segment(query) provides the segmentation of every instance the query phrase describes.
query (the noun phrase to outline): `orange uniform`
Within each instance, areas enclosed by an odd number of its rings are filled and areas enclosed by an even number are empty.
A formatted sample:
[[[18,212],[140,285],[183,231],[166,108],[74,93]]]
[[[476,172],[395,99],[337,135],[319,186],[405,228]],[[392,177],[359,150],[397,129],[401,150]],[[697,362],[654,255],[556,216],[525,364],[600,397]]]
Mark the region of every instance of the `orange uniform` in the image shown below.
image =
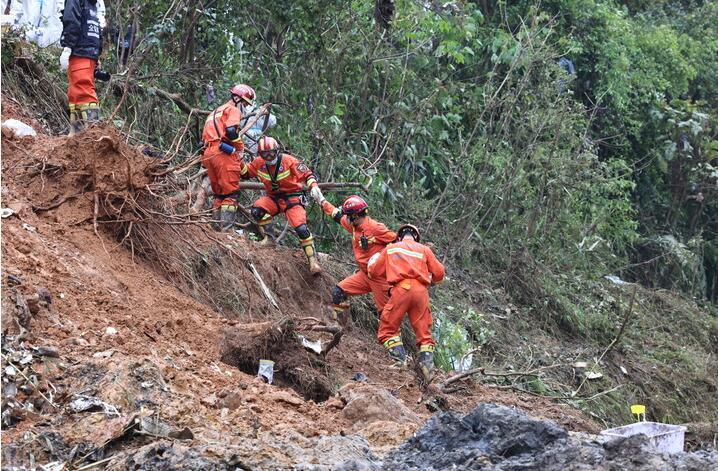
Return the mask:
[[[82,112],[90,108],[99,108],[97,93],[96,95],[94,72],[97,64],[97,60],[91,58],[72,55],[69,59],[68,74],[68,101],[71,112],[77,111]]]
[[[205,147],[202,163],[207,170],[213,192],[215,196],[213,207],[218,208],[223,205],[237,206],[235,195],[239,188],[240,176],[245,165],[241,156],[244,146],[240,136],[232,139],[227,136],[227,129],[233,127],[237,132],[240,128],[241,112],[232,99],[212,112],[206,120],[203,131],[203,140]],[[222,143],[228,144],[236,150],[232,154],[219,150]]]
[[[317,185],[317,181],[312,171],[303,163],[295,157],[289,154],[282,154],[275,165],[267,165],[264,159],[260,157],[256,158],[242,170],[243,178],[256,177],[265,186],[266,195],[255,201],[253,207],[259,208],[265,212],[264,216],[259,220],[259,225],[265,225],[271,222],[272,217],[281,212],[285,214],[290,224],[294,229],[306,223],[306,214],[303,203],[303,196],[304,184],[311,188]]]
[[[385,276],[378,276],[371,280],[367,274],[367,265],[370,258],[384,249],[386,245],[396,240],[396,233],[388,229],[385,225],[366,216],[359,226],[352,225],[348,217],[345,215],[336,221],[352,236],[352,247],[356,260],[360,270],[341,281],[338,285],[347,295],[359,295],[371,293],[380,313],[389,299],[388,292],[390,287]],[[322,204],[322,209],[327,215],[332,216],[337,213],[337,208],[326,200]],[[362,247],[362,238],[366,240],[365,247]],[[348,307],[344,306],[334,306],[338,309]]]
[[[385,276],[392,287],[390,299],[382,311],[378,333],[378,339],[388,349],[402,344],[400,334],[400,327],[404,314],[408,313],[411,324],[415,332],[420,351],[433,351],[434,341],[431,334],[432,318],[429,305],[429,297],[427,285],[439,283],[443,280],[445,273],[444,267],[429,248],[415,241],[405,240],[389,245],[369,262],[369,274],[371,278]]]

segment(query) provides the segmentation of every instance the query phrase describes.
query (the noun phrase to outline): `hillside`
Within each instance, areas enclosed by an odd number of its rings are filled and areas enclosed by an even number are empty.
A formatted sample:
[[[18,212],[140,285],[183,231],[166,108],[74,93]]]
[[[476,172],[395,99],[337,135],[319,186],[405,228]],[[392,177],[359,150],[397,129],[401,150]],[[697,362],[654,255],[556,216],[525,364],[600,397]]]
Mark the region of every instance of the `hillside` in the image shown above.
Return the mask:
[[[93,197],[140,197],[150,180],[142,169],[152,168],[154,161],[124,143],[114,129],[96,128],[73,138],[49,136],[2,141],[3,206],[16,212],[2,223],[3,313],[3,366],[17,365],[17,373],[5,377],[5,384],[15,383],[18,393],[4,398],[3,453],[4,463],[80,462],[116,456],[115,463],[157,438],[122,433],[135,416],[156,421],[175,431],[190,429],[192,437],[187,446],[199,455],[227,459],[235,455],[250,465],[313,463],[329,466],[350,458],[366,445],[378,455],[409,437],[430,414],[413,372],[391,369],[382,347],[374,342],[371,333],[356,326],[324,360],[287,340],[290,357],[274,351],[279,373],[271,386],[221,359],[244,326],[279,320],[327,315],[331,274],[312,280],[297,252],[286,248],[262,248],[240,237],[197,230],[188,224],[168,233],[172,239],[154,241],[168,250],[162,256],[176,259],[181,271],[182,238],[191,239],[196,253],[216,258],[203,277],[209,284],[195,291],[186,284],[170,282],[181,274],[166,271],[148,254],[119,237],[108,207],[102,204],[95,231]],[[513,405],[576,430],[596,432],[598,426],[575,409],[543,399],[472,383],[459,393],[444,396],[451,410],[468,411],[483,401]],[[217,280],[229,275],[240,283],[236,294],[242,310],[217,309],[205,294],[216,300],[228,294]],[[240,254],[253,264],[277,298],[279,309],[271,307],[249,269],[231,253]],[[3,97],[3,119],[14,117],[38,124],[24,116],[10,100]],[[337,274],[346,269],[327,257],[322,262]],[[365,382],[351,381],[359,371],[369,379]],[[31,386],[22,374],[36,378]]]

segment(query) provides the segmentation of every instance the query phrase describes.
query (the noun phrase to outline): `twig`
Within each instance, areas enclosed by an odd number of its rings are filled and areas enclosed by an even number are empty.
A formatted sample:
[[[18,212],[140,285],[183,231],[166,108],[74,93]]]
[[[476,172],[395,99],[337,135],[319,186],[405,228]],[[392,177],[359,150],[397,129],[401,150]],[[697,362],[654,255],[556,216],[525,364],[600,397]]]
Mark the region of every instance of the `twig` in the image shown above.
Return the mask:
[[[83,471],[96,467],[109,461],[116,457],[112,456],[101,460],[81,467],[76,469],[75,471]]]
[[[52,406],[57,409],[59,409],[59,406],[53,403],[53,401],[48,398],[22,371],[19,367],[12,362],[5,354],[2,354],[2,357],[30,384],[31,384],[36,391]]]

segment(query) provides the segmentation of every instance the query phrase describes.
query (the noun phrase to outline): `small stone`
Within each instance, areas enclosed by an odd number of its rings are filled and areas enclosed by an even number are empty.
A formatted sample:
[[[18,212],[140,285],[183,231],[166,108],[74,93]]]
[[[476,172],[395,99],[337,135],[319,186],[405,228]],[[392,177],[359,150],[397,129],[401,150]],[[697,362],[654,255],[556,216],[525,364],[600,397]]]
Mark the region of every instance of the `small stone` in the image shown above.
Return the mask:
[[[221,399],[218,403],[220,407],[226,408],[230,410],[235,410],[239,408],[243,403],[241,394],[236,393],[230,393]]]
[[[305,404],[303,400],[293,395],[286,391],[277,391],[270,397],[276,402],[283,402],[287,403],[291,405],[298,406]]]
[[[39,312],[40,308],[40,300],[39,295],[35,294],[26,297],[25,300],[29,309],[31,314],[35,315]]]
[[[201,403],[209,407],[215,407],[217,403],[217,399],[216,395],[213,393],[209,395],[202,397],[200,400]]]
[[[115,350],[111,349],[109,350],[97,352],[93,354],[93,358],[110,358],[114,353],[114,351]]]
[[[116,335],[118,332],[119,331],[115,328],[111,326],[110,326],[105,329],[105,334],[108,335]]]
[[[37,293],[41,301],[42,301],[48,304],[52,304],[52,296],[50,292],[47,288],[41,287],[37,289]]]
[[[72,343],[79,346],[83,346],[84,347],[89,346],[89,342],[85,339],[80,337],[77,337],[72,339]]]
[[[331,398],[326,401],[325,400],[324,406],[328,408],[333,408],[339,410],[343,409],[345,405],[343,401],[340,399],[336,397],[331,397]]]

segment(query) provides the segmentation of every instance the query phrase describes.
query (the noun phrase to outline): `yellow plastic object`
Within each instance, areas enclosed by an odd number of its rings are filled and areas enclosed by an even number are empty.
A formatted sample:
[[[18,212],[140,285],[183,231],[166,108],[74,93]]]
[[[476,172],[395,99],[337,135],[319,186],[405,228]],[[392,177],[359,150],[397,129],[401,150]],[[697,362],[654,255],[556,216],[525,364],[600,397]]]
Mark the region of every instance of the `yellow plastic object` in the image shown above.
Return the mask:
[[[631,405],[630,409],[632,414],[636,415],[637,421],[645,421],[645,415],[646,409],[645,405],[633,404],[635,405]]]

